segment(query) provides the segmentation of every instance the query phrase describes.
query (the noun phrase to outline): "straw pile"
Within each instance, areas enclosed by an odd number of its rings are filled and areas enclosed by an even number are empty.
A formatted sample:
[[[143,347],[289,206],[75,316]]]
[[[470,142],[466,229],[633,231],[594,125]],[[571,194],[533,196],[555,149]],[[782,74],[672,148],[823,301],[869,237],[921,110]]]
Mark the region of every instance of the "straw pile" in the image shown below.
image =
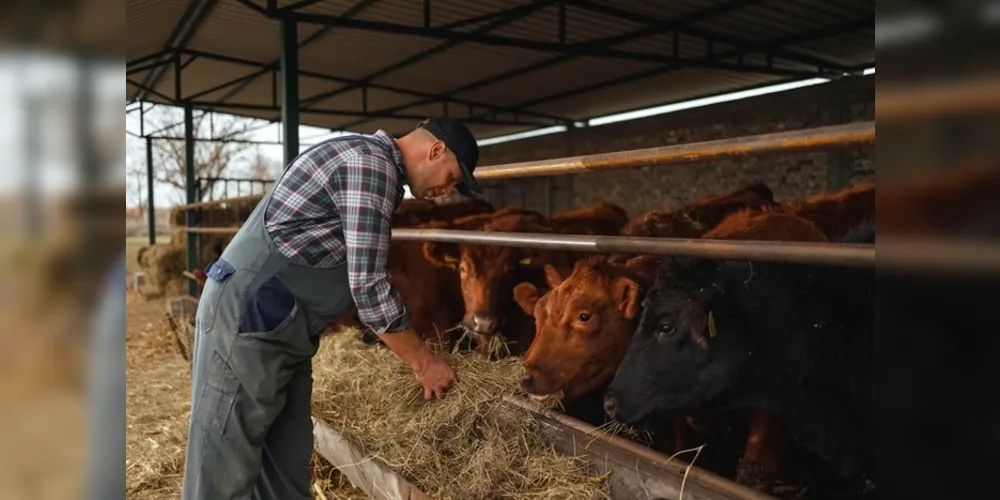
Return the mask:
[[[142,291],[147,297],[154,297],[182,295],[187,293],[187,279],[182,274],[186,261],[186,246],[173,244],[157,244],[140,249],[137,259],[139,265],[145,273],[146,282]]]
[[[343,329],[325,337],[314,361],[313,412],[360,446],[371,456],[381,460],[431,497],[444,499],[501,498],[567,499],[610,498],[610,483],[607,476],[594,476],[585,462],[559,454],[532,430],[532,423],[502,408],[502,397],[514,393],[522,372],[516,357],[490,362],[478,356],[444,353],[459,379],[443,399],[428,402],[423,399],[423,391],[408,368],[388,349],[363,345],[356,330]]]

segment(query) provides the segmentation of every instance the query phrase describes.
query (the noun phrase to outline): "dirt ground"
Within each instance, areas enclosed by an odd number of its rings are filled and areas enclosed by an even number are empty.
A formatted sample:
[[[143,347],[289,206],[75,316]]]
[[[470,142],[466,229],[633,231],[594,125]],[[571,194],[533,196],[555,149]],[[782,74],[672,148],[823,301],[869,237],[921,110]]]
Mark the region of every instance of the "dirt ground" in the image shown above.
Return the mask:
[[[183,477],[185,444],[190,412],[190,385],[189,366],[182,356],[166,319],[163,299],[145,301],[136,294],[130,293],[127,300],[127,376],[126,485],[128,498],[140,500],[174,499],[179,497]],[[366,494],[352,486],[324,460],[313,454],[313,493],[317,499],[354,499],[367,498]]]

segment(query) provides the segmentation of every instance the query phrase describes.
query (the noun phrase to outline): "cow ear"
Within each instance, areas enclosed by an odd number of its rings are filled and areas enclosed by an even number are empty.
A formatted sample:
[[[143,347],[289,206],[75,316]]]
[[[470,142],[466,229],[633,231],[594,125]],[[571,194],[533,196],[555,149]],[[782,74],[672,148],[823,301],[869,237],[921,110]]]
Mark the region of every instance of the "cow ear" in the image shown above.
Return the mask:
[[[638,295],[639,285],[634,281],[626,277],[620,277],[615,279],[612,285],[612,295],[619,311],[621,311],[624,317],[629,320],[633,319],[636,315],[639,304],[638,301]]]
[[[705,316],[705,322],[692,328],[690,333],[692,341],[703,350],[709,348],[707,347],[708,339],[716,336],[717,332],[713,311],[709,310]]]
[[[545,269],[546,280],[549,286],[554,289],[558,287],[564,280],[560,275],[556,268],[550,264],[546,264],[544,269]]]
[[[436,265],[453,269],[457,267],[458,259],[458,245],[453,243],[431,242],[426,242],[423,246],[424,255],[427,260]]]
[[[525,313],[531,316],[535,315],[534,314],[535,307],[539,299],[538,290],[532,283],[519,283],[513,290],[515,300]]]

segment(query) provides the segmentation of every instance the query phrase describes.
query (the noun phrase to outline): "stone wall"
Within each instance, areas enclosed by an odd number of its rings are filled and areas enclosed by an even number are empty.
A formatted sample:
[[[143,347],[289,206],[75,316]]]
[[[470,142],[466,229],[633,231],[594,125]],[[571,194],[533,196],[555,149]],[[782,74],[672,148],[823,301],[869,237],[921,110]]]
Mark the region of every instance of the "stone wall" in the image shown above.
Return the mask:
[[[617,203],[633,214],[655,209],[667,209],[684,204],[701,195],[732,190],[753,182],[765,182],[779,199],[802,197],[829,189],[837,189],[860,182],[874,181],[874,146],[832,151],[674,166],[622,169],[568,175],[507,180],[488,183],[487,196],[496,206],[514,205],[549,213],[583,206],[601,201]],[[573,130],[569,132],[481,147],[480,166],[627,150],[729,138],[874,119],[875,93],[874,76],[846,79],[821,85],[636,120]]]

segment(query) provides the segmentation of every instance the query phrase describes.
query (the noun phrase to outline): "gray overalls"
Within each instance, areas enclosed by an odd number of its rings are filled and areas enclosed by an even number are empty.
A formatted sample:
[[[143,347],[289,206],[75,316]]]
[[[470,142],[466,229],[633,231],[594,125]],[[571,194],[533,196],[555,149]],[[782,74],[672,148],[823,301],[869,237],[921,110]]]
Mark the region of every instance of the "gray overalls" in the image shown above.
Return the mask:
[[[182,499],[189,500],[268,499],[311,499],[309,464],[313,445],[312,426],[310,418],[312,379],[311,359],[319,347],[319,335],[328,322],[354,306],[346,271],[346,262],[331,268],[315,268],[297,264],[281,254],[266,231],[263,217],[277,183],[276,181],[209,271],[197,310],[192,381],[192,405]],[[400,184],[395,207],[402,201],[403,190]],[[364,138],[385,148],[380,142]]]

